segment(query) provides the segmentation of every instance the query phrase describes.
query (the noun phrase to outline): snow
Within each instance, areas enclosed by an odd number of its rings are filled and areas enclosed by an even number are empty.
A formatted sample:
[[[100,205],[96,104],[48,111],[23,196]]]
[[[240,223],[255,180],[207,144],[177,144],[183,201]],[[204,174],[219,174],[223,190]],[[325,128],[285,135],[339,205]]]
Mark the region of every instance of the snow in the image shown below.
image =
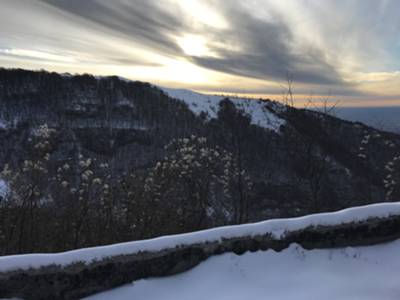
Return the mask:
[[[285,125],[285,120],[267,109],[267,105],[279,112],[280,104],[269,101],[267,101],[230,97],[237,109],[242,111],[251,117],[251,122],[252,124],[278,132],[281,125]],[[216,119],[219,108],[219,104],[221,100],[225,98],[225,96],[208,95],[197,93],[189,90],[158,87],[172,98],[180,100],[186,103],[190,109],[197,115],[203,112],[207,114],[209,119]]]
[[[1,119],[0,120],[0,129],[7,129],[8,127],[8,125],[6,121]]]
[[[114,299],[119,300],[142,299],[153,300],[157,299],[170,300],[263,300],[267,299],[276,300],[311,300],[315,299],[334,300],[398,300],[400,293],[399,279],[400,275],[400,239],[393,242],[374,246],[350,248],[314,250],[305,250],[295,244],[280,252],[271,250],[263,252],[246,253],[240,256],[230,253],[212,257],[189,271],[171,277],[143,279],[116,289],[86,298],[88,300]]]
[[[147,240],[130,242],[97,247],[88,248],[53,254],[30,254],[6,256],[0,257],[0,272],[4,272],[19,269],[37,268],[54,264],[64,266],[71,264],[75,262],[89,263],[95,260],[101,260],[107,257],[128,254],[134,254],[143,251],[158,251],[182,245],[188,245],[197,243],[212,242],[216,242],[220,241],[224,238],[236,238],[250,236],[263,235],[269,233],[274,237],[278,239],[283,238],[287,232],[300,230],[310,226],[325,225],[334,225],[365,220],[372,217],[382,218],[394,215],[400,215],[400,202],[391,202],[351,208],[332,213],[324,213],[295,218],[270,220],[256,223],[221,227],[185,234],[166,236]]]
[[[8,184],[4,181],[5,180],[0,179],[0,200],[6,196],[9,190]]]

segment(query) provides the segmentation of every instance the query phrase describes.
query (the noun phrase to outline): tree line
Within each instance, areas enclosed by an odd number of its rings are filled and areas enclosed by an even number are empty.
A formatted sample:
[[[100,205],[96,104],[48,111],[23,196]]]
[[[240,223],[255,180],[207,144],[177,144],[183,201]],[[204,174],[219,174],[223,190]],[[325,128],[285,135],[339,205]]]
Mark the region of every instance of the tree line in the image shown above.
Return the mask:
[[[243,196],[252,189],[252,180],[232,153],[218,146],[211,146],[206,137],[190,136],[171,140],[165,147],[165,157],[146,170],[135,170],[122,174],[113,174],[108,163],[99,159],[85,156],[80,150],[75,156],[57,160],[52,157],[59,131],[44,124],[33,130],[27,138],[26,156],[20,162],[13,165],[6,164],[0,174],[3,185],[3,196],[0,202],[0,254],[39,252],[51,252],[152,237],[158,235],[192,231],[217,225],[238,223],[246,220],[247,210]]]

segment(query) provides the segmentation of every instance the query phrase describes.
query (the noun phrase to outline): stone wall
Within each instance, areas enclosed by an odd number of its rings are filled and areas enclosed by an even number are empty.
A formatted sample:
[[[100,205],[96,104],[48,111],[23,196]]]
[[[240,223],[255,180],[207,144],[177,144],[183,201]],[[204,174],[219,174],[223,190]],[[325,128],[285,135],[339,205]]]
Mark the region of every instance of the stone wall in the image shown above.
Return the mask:
[[[327,248],[370,245],[387,242],[400,238],[400,215],[386,218],[371,218],[362,222],[344,224],[337,226],[326,226],[308,227],[302,230],[287,233],[282,239],[275,239],[270,234],[251,237],[232,238],[216,242],[188,245],[164,250],[157,252],[143,252],[130,255],[115,256],[89,264],[77,263],[65,267],[55,266],[50,266],[39,269],[21,270],[4,273],[0,273],[0,298],[7,297],[18,297],[26,299],[77,299],[106,290],[140,279],[150,277],[166,276],[186,271],[192,268],[212,255],[216,255],[228,252],[233,252],[240,255],[248,251],[255,251],[272,249],[278,252],[286,248],[292,243],[297,243],[306,249]]]

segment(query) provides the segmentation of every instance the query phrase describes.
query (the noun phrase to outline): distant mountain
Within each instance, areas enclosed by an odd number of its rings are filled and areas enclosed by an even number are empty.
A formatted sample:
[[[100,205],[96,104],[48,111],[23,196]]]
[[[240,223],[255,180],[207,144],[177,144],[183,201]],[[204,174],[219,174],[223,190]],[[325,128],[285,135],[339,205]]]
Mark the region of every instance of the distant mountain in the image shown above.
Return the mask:
[[[168,89],[137,81],[129,81],[116,77],[96,77],[89,75],[62,75],[56,73],[0,69],[0,168],[9,163],[10,168],[23,167],[24,161],[34,156],[28,146],[39,126],[45,124],[56,131],[56,137],[51,142],[52,149],[49,155],[49,178],[56,180],[60,169],[67,164],[77,171],[82,164],[81,157],[95,159],[100,166],[107,165],[107,197],[117,213],[104,209],[105,218],[115,218],[104,228],[102,240],[87,235],[92,234],[92,229],[79,229],[82,239],[69,244],[34,248],[38,251],[59,250],[187,231],[218,225],[261,220],[269,218],[295,216],[318,211],[329,211],[360,204],[384,201],[386,191],[383,180],[388,173],[384,165],[395,156],[400,145],[400,136],[375,129],[361,123],[347,121],[317,112],[285,106],[274,101],[229,98],[205,95],[186,90]],[[59,211],[57,200],[66,197],[63,188],[47,182],[40,192],[46,195],[46,205],[54,205],[51,211]],[[79,185],[81,180],[75,171],[62,185]],[[116,234],[120,221],[135,228]],[[180,149],[170,150],[170,142],[188,144]],[[224,175],[224,170],[233,166],[236,170],[234,175]],[[181,173],[175,173],[182,160],[188,161]],[[226,195],[225,178],[230,180],[230,194]],[[214,167],[201,167],[196,155],[205,163]],[[160,181],[149,186],[156,176]],[[61,234],[67,234],[68,229],[60,229]],[[392,198],[396,197],[398,190],[393,190]],[[93,212],[101,211],[93,204]],[[362,144],[368,135],[368,145]],[[204,145],[197,149],[199,140]],[[93,199],[104,197],[93,194]],[[91,212],[84,211],[86,218]],[[7,253],[19,250],[8,249]]]
[[[400,106],[393,107],[339,107],[336,111],[337,116],[347,120],[361,122],[373,127],[383,130],[390,131],[398,133],[400,132]]]

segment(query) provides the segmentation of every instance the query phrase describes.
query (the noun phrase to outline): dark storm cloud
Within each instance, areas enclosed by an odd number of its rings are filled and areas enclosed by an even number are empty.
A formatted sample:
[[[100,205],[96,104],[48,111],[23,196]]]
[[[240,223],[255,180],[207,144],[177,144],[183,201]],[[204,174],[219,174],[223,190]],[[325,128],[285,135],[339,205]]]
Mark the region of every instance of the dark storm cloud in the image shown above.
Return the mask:
[[[169,56],[180,57],[184,56],[196,64],[206,68],[232,74],[262,79],[275,80],[285,80],[287,74],[291,74],[296,82],[333,85],[338,84],[344,84],[335,68],[325,61],[323,53],[314,47],[308,47],[309,51],[297,53],[292,47],[293,37],[287,24],[280,18],[270,22],[257,18],[242,8],[239,1],[221,1],[214,3],[218,10],[226,19],[229,25],[229,29],[219,29],[205,25],[199,28],[193,29],[178,10],[165,10],[160,4],[165,2],[155,1],[137,0],[128,2],[91,0],[42,0],[44,2],[83,19],[88,20],[127,37],[146,46],[151,47]],[[211,42],[208,46],[212,52],[218,54],[218,57],[187,57],[178,46],[174,37],[186,33],[195,33],[208,37]],[[242,50],[239,51],[230,45],[239,45]]]

